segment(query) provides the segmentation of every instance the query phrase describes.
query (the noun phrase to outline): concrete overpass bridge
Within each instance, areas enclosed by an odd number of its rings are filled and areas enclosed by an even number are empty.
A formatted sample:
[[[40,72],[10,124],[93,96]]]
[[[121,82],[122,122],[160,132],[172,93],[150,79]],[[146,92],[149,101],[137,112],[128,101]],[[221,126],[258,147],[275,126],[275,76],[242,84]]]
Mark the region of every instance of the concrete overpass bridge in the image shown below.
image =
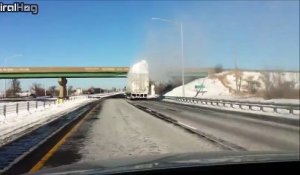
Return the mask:
[[[62,99],[66,98],[66,90],[67,78],[126,78],[130,67],[2,67],[0,70],[0,79],[31,78],[59,78],[58,82],[60,86],[59,98]],[[196,77],[194,78],[206,77],[210,69],[203,68],[199,69],[191,68],[187,68],[185,75],[187,77]],[[181,76],[180,71],[177,74],[177,70],[176,72],[170,72],[171,76]]]
[[[68,78],[126,78],[129,68],[127,67],[8,67],[4,68],[0,68],[0,79],[26,78],[63,78],[61,77]]]

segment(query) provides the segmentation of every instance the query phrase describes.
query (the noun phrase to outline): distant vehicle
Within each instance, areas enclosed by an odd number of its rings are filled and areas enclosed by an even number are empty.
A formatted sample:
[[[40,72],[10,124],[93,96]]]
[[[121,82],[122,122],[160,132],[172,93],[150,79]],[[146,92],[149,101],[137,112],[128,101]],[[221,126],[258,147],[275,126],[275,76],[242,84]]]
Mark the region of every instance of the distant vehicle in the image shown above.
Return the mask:
[[[30,96],[28,97],[34,98],[38,97],[34,94],[30,94]]]
[[[19,97],[28,97],[32,94],[28,91],[26,92],[21,92],[15,94]]]
[[[134,65],[130,70],[128,74],[128,80],[126,88],[126,94],[127,98],[134,99],[146,99],[149,92],[149,77],[148,66],[147,62],[143,60],[143,61],[140,62]]]

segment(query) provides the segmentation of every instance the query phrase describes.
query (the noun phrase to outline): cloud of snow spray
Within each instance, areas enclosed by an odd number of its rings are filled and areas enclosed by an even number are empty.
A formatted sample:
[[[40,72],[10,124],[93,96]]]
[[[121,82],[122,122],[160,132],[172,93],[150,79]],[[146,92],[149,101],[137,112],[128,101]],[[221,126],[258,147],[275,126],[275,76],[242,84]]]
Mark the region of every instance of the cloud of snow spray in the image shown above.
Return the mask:
[[[148,63],[150,79],[156,82],[167,83],[180,80],[178,76],[178,80],[174,80],[174,77],[170,73],[178,75],[181,75],[182,62],[181,53],[181,46],[180,27],[173,24],[165,23],[158,21],[151,21],[150,27],[146,27],[150,30],[147,33],[144,46],[142,51],[139,55],[139,58],[145,59]],[[201,40],[202,42],[201,30],[198,30],[199,26],[195,25],[198,23],[189,22],[185,20],[183,31],[184,31],[184,61],[185,67],[196,67],[203,66],[203,61],[200,60],[201,54]]]

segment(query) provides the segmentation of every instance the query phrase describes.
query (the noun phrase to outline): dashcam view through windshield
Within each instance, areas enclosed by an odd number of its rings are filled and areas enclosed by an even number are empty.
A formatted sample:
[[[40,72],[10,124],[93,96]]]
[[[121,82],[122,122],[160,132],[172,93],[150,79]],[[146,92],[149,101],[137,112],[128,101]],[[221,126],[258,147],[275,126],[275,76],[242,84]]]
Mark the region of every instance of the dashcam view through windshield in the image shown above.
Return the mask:
[[[91,174],[133,172],[189,167],[255,163],[299,161],[299,1],[122,1],[54,1],[47,0],[43,1],[0,1],[0,174],[86,173]]]

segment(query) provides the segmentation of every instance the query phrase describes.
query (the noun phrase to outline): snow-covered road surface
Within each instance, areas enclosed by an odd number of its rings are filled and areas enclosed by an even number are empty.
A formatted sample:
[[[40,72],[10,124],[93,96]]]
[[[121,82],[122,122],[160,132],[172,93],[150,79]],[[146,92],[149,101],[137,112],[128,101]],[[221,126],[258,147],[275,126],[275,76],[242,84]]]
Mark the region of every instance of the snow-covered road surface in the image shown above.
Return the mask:
[[[224,112],[219,112],[211,110],[180,105],[180,104],[152,101],[137,101],[133,103],[141,105],[158,112],[198,130],[245,148],[250,151],[290,151],[292,150],[299,151],[299,126],[293,126],[272,121],[267,121],[259,119],[250,118],[241,114],[232,114]]]
[[[216,150],[216,148],[209,143],[201,141],[197,137],[183,131],[174,126],[164,122],[132,106],[122,99],[109,99],[104,102],[103,109],[88,134],[84,143],[84,147],[80,152],[83,156],[82,161],[91,161],[125,157],[132,156],[153,155],[158,154],[184,152],[209,151]]]
[[[110,160],[116,160],[130,157],[134,158],[142,156],[147,156],[193,152],[205,152],[226,151],[216,143],[210,141],[206,138],[200,137],[185,130],[177,126],[162,120],[141,110],[130,104],[124,99],[117,98],[102,100],[96,112],[85,120],[79,130],[70,137],[45,164],[44,168],[54,167],[69,164],[75,164],[99,162]],[[217,138],[225,144],[231,144],[242,148],[247,151],[297,151],[299,147],[299,127],[283,124],[258,120],[232,114],[192,108],[176,104],[167,104],[163,102],[151,101],[130,101],[133,103],[146,106],[178,121],[178,123],[191,129],[198,130],[210,136]]]
[[[163,121],[151,115],[146,113],[127,103],[125,99],[108,99],[103,101],[102,108],[99,113],[91,118],[87,119],[85,123],[80,127],[79,131],[68,140],[54,155],[46,164],[45,167],[50,167],[73,163],[85,163],[98,161],[131,157],[159,155],[167,153],[205,152],[212,151],[220,151],[221,149],[215,145],[169,123]],[[62,160],[62,157],[72,157],[69,159]]]

